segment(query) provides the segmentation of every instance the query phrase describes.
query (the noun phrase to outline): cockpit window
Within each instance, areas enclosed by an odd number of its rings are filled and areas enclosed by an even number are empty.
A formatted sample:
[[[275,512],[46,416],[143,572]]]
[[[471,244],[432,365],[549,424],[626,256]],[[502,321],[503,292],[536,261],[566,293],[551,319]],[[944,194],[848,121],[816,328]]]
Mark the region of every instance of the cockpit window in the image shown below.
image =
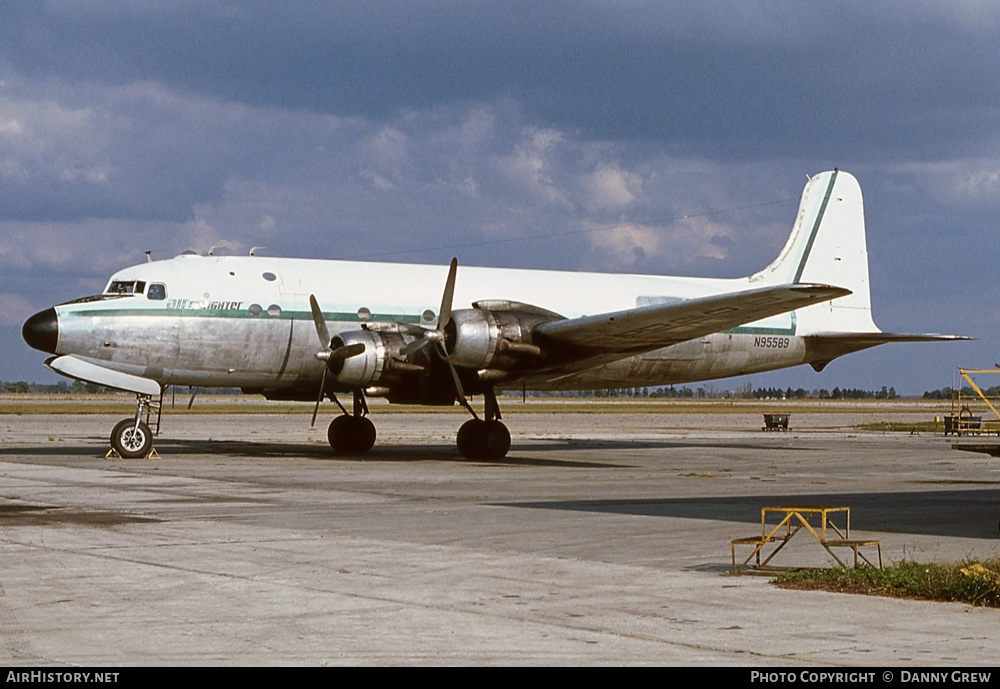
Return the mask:
[[[164,300],[166,297],[166,289],[164,283],[154,283],[150,284],[146,293],[147,298],[151,300]]]
[[[142,294],[145,289],[145,281],[112,281],[105,291],[105,294],[127,295],[136,294]]]

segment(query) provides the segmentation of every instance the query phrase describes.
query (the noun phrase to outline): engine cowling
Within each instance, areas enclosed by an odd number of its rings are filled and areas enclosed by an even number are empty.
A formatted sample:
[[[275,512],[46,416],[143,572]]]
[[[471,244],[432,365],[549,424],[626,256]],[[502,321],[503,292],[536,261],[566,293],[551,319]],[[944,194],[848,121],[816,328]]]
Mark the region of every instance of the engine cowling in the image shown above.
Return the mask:
[[[365,388],[385,381],[392,367],[390,360],[398,355],[405,343],[403,337],[397,332],[360,330],[341,333],[334,337],[331,343],[331,349],[335,350],[339,348],[356,344],[361,344],[365,347],[362,353],[339,360],[330,360],[330,371],[338,382],[354,387]]]
[[[485,301],[474,304],[474,308],[453,311],[445,329],[445,346],[451,362],[457,366],[481,370],[507,371],[526,357],[536,357],[541,355],[541,350],[531,342],[531,330],[539,324],[563,318],[557,314],[529,305],[505,301]]]

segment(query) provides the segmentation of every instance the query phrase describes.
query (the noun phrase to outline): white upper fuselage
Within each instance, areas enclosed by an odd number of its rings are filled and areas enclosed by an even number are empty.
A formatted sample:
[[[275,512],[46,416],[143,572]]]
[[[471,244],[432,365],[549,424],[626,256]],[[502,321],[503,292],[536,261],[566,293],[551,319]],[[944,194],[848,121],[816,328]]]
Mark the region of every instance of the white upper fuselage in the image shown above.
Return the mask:
[[[435,327],[448,268],[444,266],[253,257],[183,255],[174,259],[141,264],[114,273],[108,287],[141,282],[138,294],[58,305],[59,331],[58,354],[72,354],[105,367],[168,384],[239,387],[263,389],[315,388],[324,366],[314,358],[320,348],[307,298],[315,294],[332,336],[374,322],[396,322]],[[518,301],[547,309],[568,318],[626,310],[654,303],[751,289],[750,279],[715,279],[464,267],[459,267],[453,308],[466,308],[484,298]],[[689,381],[786,366],[804,361],[800,338],[794,338],[794,316],[786,313],[718,337],[666,348],[578,374],[553,386],[548,376],[528,380],[535,387],[624,387]],[[760,335],[781,335],[782,341],[765,340]],[[714,350],[715,357],[705,358],[706,350]]]

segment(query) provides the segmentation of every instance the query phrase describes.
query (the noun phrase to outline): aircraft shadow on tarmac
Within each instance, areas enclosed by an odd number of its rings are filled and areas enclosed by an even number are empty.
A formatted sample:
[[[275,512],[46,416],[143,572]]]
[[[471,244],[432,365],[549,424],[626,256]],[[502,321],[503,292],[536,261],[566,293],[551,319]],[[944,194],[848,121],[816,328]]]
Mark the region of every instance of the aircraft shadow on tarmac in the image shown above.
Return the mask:
[[[465,465],[522,466],[580,468],[628,468],[630,464],[518,456],[513,452],[502,459],[494,460],[470,460],[463,458],[452,444],[428,445],[378,445],[367,453],[355,455],[335,455],[327,444],[276,443],[229,440],[158,440],[154,446],[160,460],[169,461],[198,455],[203,456],[272,459],[311,459],[335,462],[353,462],[384,463],[442,461]],[[57,443],[11,449],[3,453],[12,456],[87,459],[97,459],[109,450],[103,438],[88,438],[88,444]],[[131,462],[144,463],[145,459],[113,459],[117,462]],[[608,449],[604,442],[596,444],[592,449]],[[566,449],[564,443],[554,447]]]
[[[846,506],[851,508],[851,530],[870,534],[880,532],[998,540],[998,517],[1000,513],[1000,491],[996,481],[968,482],[993,487],[989,489],[962,489],[931,491],[754,495],[721,497],[568,501],[546,502],[497,503],[501,506],[540,509],[567,510],[661,517],[738,522],[759,529],[761,508],[787,505],[808,506]]]
[[[258,443],[242,441],[215,441],[208,443],[201,441],[176,441],[157,445],[158,452],[163,456],[180,456],[197,454],[238,456],[249,458],[309,458],[333,462],[381,463],[418,462],[447,462],[464,465],[535,466],[586,468],[627,468],[628,464],[518,456],[515,451],[500,460],[470,460],[461,456],[453,444],[392,445],[388,444],[378,445],[364,454],[334,454],[328,446],[321,444],[306,445],[298,444]]]

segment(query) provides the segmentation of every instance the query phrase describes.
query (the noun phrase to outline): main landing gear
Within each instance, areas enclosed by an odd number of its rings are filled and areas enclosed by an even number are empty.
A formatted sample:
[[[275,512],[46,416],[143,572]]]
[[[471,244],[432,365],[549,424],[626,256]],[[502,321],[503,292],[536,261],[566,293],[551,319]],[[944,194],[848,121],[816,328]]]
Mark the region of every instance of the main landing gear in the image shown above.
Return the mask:
[[[457,448],[463,457],[470,460],[485,460],[490,461],[502,459],[509,451],[511,443],[510,433],[501,420],[501,414],[494,391],[489,390],[484,393],[485,402],[484,417],[480,419],[463,395],[460,401],[473,417],[462,425],[457,434]],[[376,428],[368,417],[369,411],[363,392],[356,389],[353,393],[353,413],[348,412],[335,395],[331,396],[343,413],[331,422],[328,429],[328,441],[336,454],[364,454],[372,448],[376,439]]]
[[[339,454],[362,454],[368,452],[374,444],[376,439],[376,430],[374,425],[368,417],[368,408],[363,392],[356,389],[353,393],[353,414],[349,414],[337,398],[333,396],[334,400],[344,413],[333,419],[328,429],[328,440],[334,451]]]
[[[510,448],[511,442],[510,433],[501,420],[501,415],[494,390],[490,389],[484,393],[485,405],[484,413],[485,419],[479,418],[464,397],[460,400],[473,417],[464,423],[459,430],[456,438],[458,450],[464,458],[472,460],[497,460],[505,457]]]

